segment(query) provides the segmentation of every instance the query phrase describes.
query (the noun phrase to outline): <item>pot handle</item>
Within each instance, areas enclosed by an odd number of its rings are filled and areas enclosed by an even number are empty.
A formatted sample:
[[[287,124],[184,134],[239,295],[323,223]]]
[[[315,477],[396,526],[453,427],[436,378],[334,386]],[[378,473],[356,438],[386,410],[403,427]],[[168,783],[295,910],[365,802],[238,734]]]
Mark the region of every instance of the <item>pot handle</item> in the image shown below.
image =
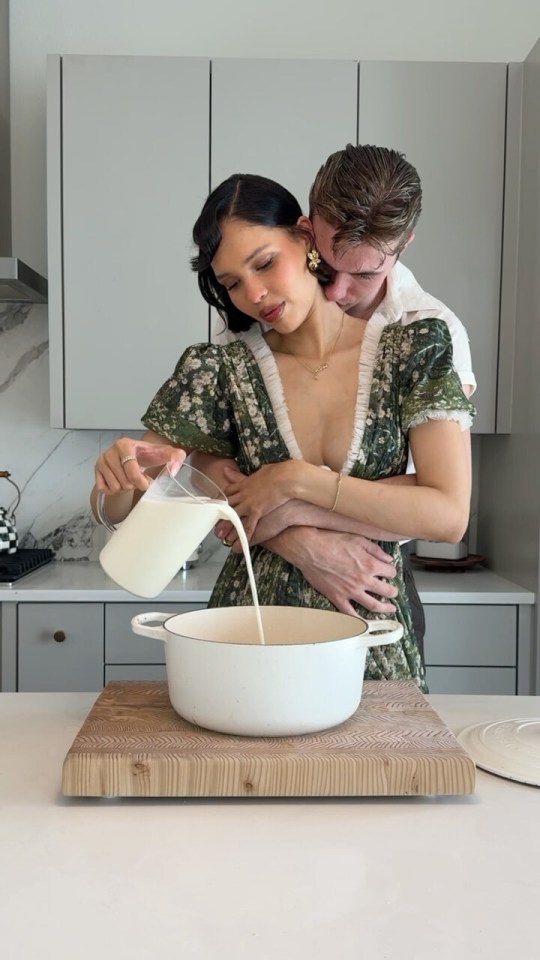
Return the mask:
[[[148,612],[134,616],[131,620],[131,627],[134,633],[158,639],[167,642],[167,634],[162,625],[166,620],[171,618],[172,613],[156,612]]]
[[[398,621],[389,619],[390,620],[365,620],[367,629],[365,633],[372,634],[380,634],[380,636],[375,635],[368,641],[368,646],[373,647],[390,643],[400,640],[403,634],[403,626]]]

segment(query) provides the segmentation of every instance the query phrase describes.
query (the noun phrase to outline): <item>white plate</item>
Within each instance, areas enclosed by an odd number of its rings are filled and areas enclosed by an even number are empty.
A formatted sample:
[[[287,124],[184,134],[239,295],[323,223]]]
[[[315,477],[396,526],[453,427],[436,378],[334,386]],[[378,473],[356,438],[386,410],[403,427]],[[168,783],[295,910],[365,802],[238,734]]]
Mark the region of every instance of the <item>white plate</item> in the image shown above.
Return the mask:
[[[540,786],[540,719],[526,718],[479,723],[464,729],[457,737],[460,744],[469,754],[477,766],[488,772],[529,785]]]

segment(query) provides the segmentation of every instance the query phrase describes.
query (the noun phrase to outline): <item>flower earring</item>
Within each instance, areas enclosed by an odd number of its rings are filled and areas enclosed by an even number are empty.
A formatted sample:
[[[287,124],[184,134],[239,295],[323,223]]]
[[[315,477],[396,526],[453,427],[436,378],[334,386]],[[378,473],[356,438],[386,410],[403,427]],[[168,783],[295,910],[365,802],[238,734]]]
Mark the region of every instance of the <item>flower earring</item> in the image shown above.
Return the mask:
[[[318,250],[314,247],[312,247],[307,254],[308,268],[315,273],[321,262],[321,258]]]

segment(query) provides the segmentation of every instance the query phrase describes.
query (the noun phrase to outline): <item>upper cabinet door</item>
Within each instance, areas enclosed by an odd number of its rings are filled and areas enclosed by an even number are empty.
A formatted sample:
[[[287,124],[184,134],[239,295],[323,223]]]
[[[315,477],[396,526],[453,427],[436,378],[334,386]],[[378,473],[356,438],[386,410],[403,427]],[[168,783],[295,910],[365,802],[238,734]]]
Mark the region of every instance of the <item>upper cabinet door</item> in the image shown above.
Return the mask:
[[[51,322],[52,418],[55,425],[80,428],[138,429],[146,406],[188,344],[208,340],[208,310],[199,293],[195,276],[190,272],[191,229],[209,188],[209,61],[202,59],[149,57],[67,56],[50,64],[49,99],[49,161]],[[57,386],[63,375],[64,397]],[[61,200],[60,215],[56,213],[58,192]],[[60,143],[52,142],[59,127]],[[61,108],[61,126],[55,121]]]
[[[389,146],[403,152],[419,172],[423,186],[423,208],[414,239],[403,258],[413,271],[422,287],[450,307],[465,325],[470,338],[473,368],[479,386],[473,400],[478,410],[474,432],[490,433],[495,431],[505,149],[506,64],[362,62],[360,66],[359,99],[359,142]]]
[[[309,189],[317,171],[329,154],[356,140],[357,118],[357,63],[350,61],[270,60],[230,60],[218,59],[212,61],[212,136],[211,183],[213,188],[233,173],[259,174],[278,181],[293,193],[306,213]]]

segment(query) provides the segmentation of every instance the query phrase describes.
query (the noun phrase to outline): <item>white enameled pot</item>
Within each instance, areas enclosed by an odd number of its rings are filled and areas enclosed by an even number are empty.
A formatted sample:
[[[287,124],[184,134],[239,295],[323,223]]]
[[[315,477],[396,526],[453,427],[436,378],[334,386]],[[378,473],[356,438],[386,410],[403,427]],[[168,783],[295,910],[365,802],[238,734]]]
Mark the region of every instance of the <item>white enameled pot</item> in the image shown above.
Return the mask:
[[[340,724],[355,712],[361,699],[367,648],[397,642],[403,634],[403,627],[394,620],[365,620],[337,612],[301,607],[269,606],[261,607],[266,644],[258,644],[254,608],[249,606],[197,610],[178,615],[151,612],[135,616],[131,622],[133,632],[164,640],[169,694],[174,709],[189,722],[219,732],[247,736],[291,736],[317,732]]]

